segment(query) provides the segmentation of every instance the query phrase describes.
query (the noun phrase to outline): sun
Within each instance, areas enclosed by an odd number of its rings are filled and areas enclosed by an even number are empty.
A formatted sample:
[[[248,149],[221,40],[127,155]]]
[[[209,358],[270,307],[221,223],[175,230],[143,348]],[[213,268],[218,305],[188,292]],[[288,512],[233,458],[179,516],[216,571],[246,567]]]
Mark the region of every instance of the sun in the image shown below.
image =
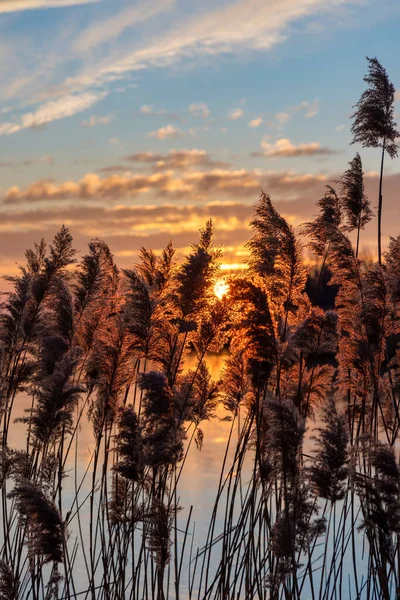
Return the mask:
[[[224,280],[226,279],[219,279],[215,284],[213,290],[216,297],[221,300],[229,291],[229,284]]]

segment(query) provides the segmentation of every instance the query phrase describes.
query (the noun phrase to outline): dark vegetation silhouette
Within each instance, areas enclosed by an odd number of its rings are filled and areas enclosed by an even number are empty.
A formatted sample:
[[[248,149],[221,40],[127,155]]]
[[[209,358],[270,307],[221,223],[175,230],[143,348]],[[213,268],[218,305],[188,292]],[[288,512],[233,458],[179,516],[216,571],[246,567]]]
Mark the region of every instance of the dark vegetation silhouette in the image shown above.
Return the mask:
[[[352,116],[353,122],[351,130],[353,134],[353,142],[361,143],[363,147],[382,148],[381,157],[378,210],[378,261],[381,265],[382,257],[381,239],[382,231],[382,209],[383,201],[382,190],[385,152],[393,159],[398,155],[398,146],[396,141],[400,134],[397,129],[397,124],[394,120],[395,89],[389,78],[385,69],[376,58],[368,58],[368,73],[363,80],[369,85],[353,108],[357,109]]]
[[[0,328],[1,501],[0,594],[5,600],[66,598],[235,600],[241,598],[334,600],[344,598],[376,600],[400,597],[400,471],[396,448],[400,427],[400,352],[396,345],[400,319],[400,237],[392,238],[382,258],[380,246],[381,194],[379,208],[378,263],[360,258],[359,243],[363,228],[372,216],[364,188],[361,158],[357,153],[335,188],[328,186],[313,221],[305,223],[300,237],[279,213],[266,193],[261,194],[251,226],[248,268],[228,278],[228,291],[221,299],[213,292],[220,275],[221,250],[214,245],[212,224],[209,220],[183,262],[178,263],[171,243],[160,255],[142,247],[137,264],[121,273],[104,241],[92,240],[87,253],[78,263],[69,230],[63,226],[49,246],[42,241],[26,252],[26,263],[9,281],[11,288],[2,304]],[[197,548],[194,507],[181,506],[180,483],[189,452],[199,452],[207,442],[202,424],[217,417],[226,420],[227,440],[204,544]],[[377,59],[369,59],[368,89],[358,103],[353,130],[357,142],[397,155],[392,107],[394,90]],[[92,439],[89,458],[82,473],[78,459],[84,423],[89,423]],[[226,349],[225,363],[217,382],[210,375],[206,357]],[[24,434],[18,450],[10,442],[16,416]],[[302,258],[303,244],[317,257],[317,263],[307,269]],[[20,403],[28,397],[30,406],[21,417]],[[347,234],[355,231],[355,248]],[[188,353],[193,367],[187,369]]]

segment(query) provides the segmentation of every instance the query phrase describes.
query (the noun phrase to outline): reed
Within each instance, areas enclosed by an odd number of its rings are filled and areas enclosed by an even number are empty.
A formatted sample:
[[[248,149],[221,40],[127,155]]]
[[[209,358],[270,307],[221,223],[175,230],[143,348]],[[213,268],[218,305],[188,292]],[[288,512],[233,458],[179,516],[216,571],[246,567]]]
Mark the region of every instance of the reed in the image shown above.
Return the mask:
[[[400,471],[396,446],[400,428],[400,355],[396,345],[400,331],[400,237],[392,239],[377,263],[362,259],[358,250],[363,227],[373,217],[365,194],[361,159],[358,153],[339,182],[338,192],[331,186],[317,203],[319,213],[297,233],[262,191],[249,232],[249,268],[227,278],[226,293],[221,299],[213,292],[220,275],[221,249],[213,244],[213,225],[209,220],[182,262],[176,260],[172,243],[159,255],[142,247],[137,264],[121,273],[104,241],[91,240],[88,253],[77,263],[70,233],[64,226],[48,247],[43,240],[26,253],[26,262],[15,277],[8,278],[10,289],[1,307],[0,326],[1,511],[0,558],[0,594],[5,600],[67,598],[157,600],[315,599],[319,600],[397,598],[400,594]],[[227,436],[206,529],[196,532],[197,507],[182,504],[181,489],[193,453],[204,451],[207,444],[207,422],[222,418]],[[334,306],[325,311],[317,303],[328,275],[336,294]],[[393,128],[375,139],[364,138],[395,157],[396,147],[387,145]],[[305,267],[302,247],[306,246],[321,260],[317,270]],[[223,356],[221,373],[214,378],[209,367],[209,354]],[[19,447],[10,444],[14,427],[18,427]],[[355,246],[348,235],[356,231]]]

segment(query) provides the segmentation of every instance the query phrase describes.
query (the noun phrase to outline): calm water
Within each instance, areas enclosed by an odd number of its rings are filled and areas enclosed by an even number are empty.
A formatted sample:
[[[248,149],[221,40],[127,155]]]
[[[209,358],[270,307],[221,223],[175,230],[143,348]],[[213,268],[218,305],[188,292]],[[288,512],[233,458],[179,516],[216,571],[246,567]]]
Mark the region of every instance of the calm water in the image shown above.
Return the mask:
[[[193,510],[189,532],[188,550],[194,533],[193,545],[194,553],[205,544],[219,480],[227,441],[231,424],[222,420],[227,414],[223,408],[219,406],[215,419],[201,424],[204,435],[204,445],[200,452],[193,442],[178,487],[179,504],[183,507],[179,514],[178,527],[184,530],[187,520],[190,506]],[[74,513],[76,509],[74,502],[76,487],[80,486],[79,501],[83,502],[80,512],[84,540],[88,538],[89,512],[89,502],[84,502],[91,487],[91,459],[94,447],[94,442],[91,425],[86,419],[82,419],[78,434],[77,454],[75,463],[75,446],[71,451],[66,467],[67,476],[64,482],[63,493],[63,515],[70,511]],[[87,576],[79,549],[74,568],[74,578],[79,592],[87,588]],[[9,445],[13,448],[24,448],[25,438],[25,424],[15,423],[10,430]],[[224,362],[224,356],[210,356],[207,362],[213,378],[217,379]],[[22,416],[31,403],[31,399],[21,394],[16,400],[14,417]],[[251,477],[252,459],[252,452],[249,452],[243,472],[242,480],[244,488]],[[182,599],[187,595],[188,552],[182,568]],[[69,526],[69,543],[72,547],[78,537],[78,524],[74,518]],[[306,432],[304,452],[310,454],[313,442],[310,438],[313,432],[313,426]],[[354,597],[354,586],[349,578],[343,591],[343,598]],[[357,552],[361,567],[367,565],[362,559],[363,540],[360,534],[357,539]],[[233,437],[225,471],[229,470],[237,437],[236,432]],[[346,579],[351,567],[348,553],[345,558]],[[215,531],[215,537],[222,531],[222,519],[218,520]],[[309,596],[309,590],[305,587],[303,596],[306,600]],[[186,366],[191,367],[193,361],[189,358]],[[340,515],[341,505],[338,505],[336,514]],[[171,588],[171,597],[175,597]]]

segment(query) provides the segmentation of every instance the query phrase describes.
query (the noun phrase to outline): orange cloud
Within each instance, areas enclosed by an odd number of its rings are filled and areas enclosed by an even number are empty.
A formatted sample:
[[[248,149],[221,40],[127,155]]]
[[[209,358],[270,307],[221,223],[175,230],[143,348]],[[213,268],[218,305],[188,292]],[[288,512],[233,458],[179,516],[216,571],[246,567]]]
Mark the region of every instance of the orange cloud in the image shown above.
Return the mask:
[[[157,130],[153,131],[148,134],[149,136],[158,138],[159,140],[163,140],[169,138],[177,137],[181,135],[182,135],[182,131],[178,128],[174,127],[173,125],[169,124],[168,126],[162,127]]]
[[[186,169],[192,167],[204,167],[229,168],[229,163],[212,159],[209,153],[203,150],[195,149],[185,149],[179,150],[172,149],[166,154],[147,152],[142,152],[133,154],[125,157],[125,159],[133,163],[139,163],[148,164],[160,170],[169,169]]]
[[[140,246],[144,245],[157,251],[162,248],[172,239],[176,248],[183,252],[197,236],[197,231],[211,216],[215,227],[216,243],[224,245],[224,263],[239,263],[247,258],[243,245],[251,234],[248,224],[252,217],[259,190],[237,196],[239,200],[232,200],[233,194],[229,192],[224,202],[221,188],[217,187],[216,200],[202,203],[195,201],[182,205],[170,202],[135,205],[119,204],[115,206],[98,203],[57,203],[46,206],[33,203],[29,206],[21,205],[2,207],[0,225],[0,255],[4,269],[18,260],[22,261],[24,250],[42,237],[50,240],[58,228],[64,223],[71,228],[77,249],[83,250],[90,237],[99,237],[109,243],[121,266],[128,265],[135,259]],[[329,181],[324,175],[297,174],[293,172],[270,172],[265,178],[263,189],[270,193],[276,210],[296,226],[311,219],[317,210],[314,202],[324,194],[324,185]],[[397,235],[397,196],[400,183],[400,173],[385,177],[385,205],[383,218],[384,244],[388,243],[388,235]],[[376,221],[372,221],[362,234],[362,245],[375,249],[376,239]],[[378,197],[379,176],[371,173],[365,176],[366,191],[371,200]],[[86,180],[86,193],[90,193],[95,182]],[[207,178],[207,186],[221,185],[222,179],[212,182]],[[212,191],[203,194],[208,199]],[[332,175],[332,179],[337,179],[339,175]],[[201,175],[197,173],[195,179]]]
[[[4,198],[4,205],[14,205],[26,202],[33,203],[44,201],[75,199],[89,200],[106,198],[113,201],[126,197],[134,197],[152,192],[158,198],[169,197],[177,200],[182,197],[188,200],[204,200],[212,195],[217,196],[221,194],[233,197],[256,197],[262,188],[290,199],[315,186],[319,186],[328,181],[325,175],[300,174],[293,171],[269,171],[215,168],[207,171],[185,171],[182,176],[175,175],[172,170],[158,171],[148,174],[133,174],[129,172],[115,173],[103,178],[94,173],[88,173],[79,181],[68,181],[57,183],[51,180],[40,180],[33,183],[23,191],[16,185],[8,189]],[[174,155],[169,155],[174,160],[178,158]]]
[[[259,117],[250,121],[248,125],[252,128],[256,128],[260,126],[262,124],[263,120],[261,117]]]
[[[317,142],[313,142],[295,145],[288,138],[280,138],[275,143],[271,143],[265,138],[261,143],[262,151],[253,153],[252,156],[281,157],[315,156],[316,155],[328,155],[333,154],[336,152],[328,147],[323,147]]]
[[[239,108],[234,108],[236,109],[232,109],[229,113],[229,119],[234,120],[236,120],[242,117],[244,113],[243,109]]]

